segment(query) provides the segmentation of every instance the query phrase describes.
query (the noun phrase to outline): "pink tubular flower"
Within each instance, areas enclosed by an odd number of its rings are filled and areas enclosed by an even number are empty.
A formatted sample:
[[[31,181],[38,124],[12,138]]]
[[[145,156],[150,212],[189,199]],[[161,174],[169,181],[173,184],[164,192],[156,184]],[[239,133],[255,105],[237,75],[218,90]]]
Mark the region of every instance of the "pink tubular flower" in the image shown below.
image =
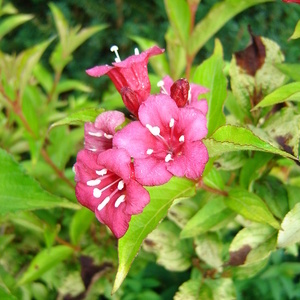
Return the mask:
[[[187,80],[183,78],[178,80],[174,82],[169,76],[167,76],[163,78],[162,82],[160,82],[160,86],[162,86],[161,93],[164,94],[170,95],[175,101],[176,103],[180,102],[181,103],[186,103],[186,105],[179,105],[179,107],[185,106],[188,107],[192,107],[198,109],[204,114],[206,115],[208,110],[207,101],[204,99],[198,100],[199,95],[207,93],[209,90],[206,88],[197,84],[192,84],[194,83],[189,84],[189,90],[187,100],[183,99],[174,99],[175,97],[173,95],[172,90],[174,91],[178,90],[182,85],[184,89],[184,84],[181,82],[186,83],[183,81],[189,82]],[[182,94],[177,96],[178,97],[185,97],[185,93],[180,93]]]
[[[116,128],[125,122],[125,117],[123,113],[116,111],[108,111],[100,114],[96,119],[94,123],[91,122],[85,123],[85,149],[98,153],[102,152],[108,149],[112,148],[112,139],[115,133]]]
[[[151,88],[148,73],[147,66],[149,57],[163,53],[165,51],[156,46],[153,47],[139,54],[137,50],[135,54],[122,61],[121,61],[117,52],[118,48],[114,46],[110,49],[115,52],[117,57],[115,63],[112,63],[113,66],[106,65],[94,67],[86,71],[88,75],[95,77],[99,77],[107,74],[113,82],[116,88],[121,95],[125,105],[131,113],[137,116],[138,109],[141,103],[147,99],[150,93]]]
[[[134,163],[136,180],[142,184],[151,186],[166,183],[173,175],[181,177],[185,176],[191,179],[196,179],[200,177],[203,171],[208,158],[208,153],[206,147],[201,141],[207,134],[206,117],[200,110],[189,107],[178,108],[175,102],[168,95],[160,94],[151,96],[140,106],[139,113],[139,121],[135,121],[129,124],[115,134],[113,141],[113,145],[117,147],[126,149],[134,159]]]
[[[97,218],[101,223],[106,224],[117,238],[121,238],[126,232],[129,226],[129,222],[132,215],[141,213],[150,200],[149,193],[132,177],[132,165],[130,155],[123,149],[110,149],[99,154],[97,154],[87,150],[83,150],[78,153],[76,165],[74,165],[76,185],[75,193],[78,200],[81,204],[94,212]]]

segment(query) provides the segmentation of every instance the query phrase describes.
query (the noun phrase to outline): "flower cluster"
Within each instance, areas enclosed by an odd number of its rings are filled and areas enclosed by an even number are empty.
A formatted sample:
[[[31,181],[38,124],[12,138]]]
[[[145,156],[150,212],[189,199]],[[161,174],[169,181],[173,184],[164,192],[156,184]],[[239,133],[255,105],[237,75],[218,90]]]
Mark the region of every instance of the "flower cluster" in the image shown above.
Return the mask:
[[[140,54],[136,49],[135,54],[122,61],[117,53],[118,47],[114,46],[110,49],[116,53],[116,58],[112,66],[97,66],[86,71],[91,76],[98,77],[104,75],[109,76],[120,94],[126,107],[135,118],[124,127],[125,117],[123,113],[116,111],[108,111],[99,115],[94,123],[85,123],[85,147],[77,154],[77,160],[74,166],[76,185],[76,197],[81,204],[93,211],[100,222],[107,225],[116,237],[120,238],[126,233],[132,215],[141,213],[150,200],[149,193],[143,186],[154,186],[163,184],[169,181],[172,176],[185,177],[196,180],[201,176],[208,158],[207,149],[201,140],[207,135],[206,114],[208,109],[206,99],[198,100],[199,95],[208,92],[205,88],[195,84],[191,84],[184,78],[174,81],[168,76],[157,84],[162,88],[159,94],[151,95],[147,66],[149,57],[163,53],[163,50],[155,46]]]

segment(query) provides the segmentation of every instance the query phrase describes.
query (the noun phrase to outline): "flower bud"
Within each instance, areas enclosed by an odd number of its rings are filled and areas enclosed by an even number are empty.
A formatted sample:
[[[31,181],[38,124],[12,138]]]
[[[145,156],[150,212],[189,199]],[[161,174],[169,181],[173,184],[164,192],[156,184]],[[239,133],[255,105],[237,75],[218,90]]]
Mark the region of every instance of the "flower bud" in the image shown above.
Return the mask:
[[[128,110],[132,113],[137,117],[138,115],[138,110],[140,105],[137,97],[136,94],[131,88],[127,87],[122,87],[120,92],[124,103]]]
[[[171,98],[175,101],[178,107],[184,107],[188,101],[189,89],[190,88],[188,80],[184,78],[182,78],[174,82],[170,89],[170,94]]]

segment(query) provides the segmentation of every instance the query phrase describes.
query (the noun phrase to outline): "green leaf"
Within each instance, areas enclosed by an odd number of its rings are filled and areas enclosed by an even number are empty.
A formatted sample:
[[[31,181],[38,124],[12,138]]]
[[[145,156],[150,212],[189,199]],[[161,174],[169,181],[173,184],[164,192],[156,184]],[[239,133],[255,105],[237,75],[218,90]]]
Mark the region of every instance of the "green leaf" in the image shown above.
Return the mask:
[[[191,19],[189,8],[187,2],[184,0],[175,0],[177,1],[170,0],[166,0],[164,1],[167,14],[171,25],[173,29],[176,36],[180,39],[182,47],[183,46],[186,50],[189,36],[190,26],[190,17]]]
[[[257,104],[254,108],[255,109],[259,107],[264,107],[292,100],[296,101],[294,100],[300,101],[298,95],[300,92],[300,82],[293,82],[280,87],[268,95]],[[296,95],[298,97],[292,97]]]
[[[295,64],[287,63],[283,63],[281,64],[276,64],[276,67],[282,72],[288,76],[295,81],[300,81],[300,64],[294,63]]]
[[[10,212],[39,209],[47,209],[55,207],[63,207],[77,209],[77,205],[59,197],[51,194],[41,188],[41,186],[30,176],[26,175],[24,171],[12,157],[2,149],[0,149],[0,205],[1,209],[0,214],[6,214]]]
[[[160,76],[161,77],[163,77],[170,73],[169,68],[168,62],[165,53],[164,53],[149,59],[149,62],[156,74]],[[158,42],[137,36],[130,36],[130,38],[134,41],[141,47],[142,51],[144,51],[158,44],[156,43]]]
[[[297,24],[293,33],[291,37],[289,38],[292,39],[296,39],[300,38],[300,19],[297,23]]]
[[[172,222],[166,220],[161,223],[158,226],[155,230],[148,235],[143,244],[143,249],[149,252],[155,253],[157,257],[157,264],[164,266],[167,270],[174,271],[184,271],[188,269],[191,265],[191,261],[193,250],[192,240],[179,240],[179,235],[180,229]]]
[[[204,86],[210,90],[205,97],[208,103],[207,123],[208,129],[208,137],[218,128],[225,123],[225,117],[223,113],[223,107],[227,94],[227,82],[226,78],[223,73],[224,62],[223,59],[223,51],[221,43],[216,39],[214,54],[209,58],[202,63],[196,70],[194,76],[193,82]],[[211,74],[208,77],[207,74]]]
[[[30,20],[35,16],[31,15],[25,15],[19,14],[17,15],[8,17],[0,23],[0,40],[8,33],[18,26]]]
[[[64,260],[68,258],[73,253],[73,249],[69,247],[63,245],[59,245],[49,249],[45,249],[38,253],[31,262],[28,268],[18,281],[18,285],[22,285],[33,281],[39,278],[46,272],[51,269],[59,263]]]
[[[27,85],[34,68],[40,59],[42,55],[53,39],[49,39],[51,40],[46,41],[24,51],[19,55],[19,63],[17,71],[17,76],[19,80],[19,87],[20,97],[22,98],[26,85]]]
[[[247,278],[253,276],[265,266],[267,262],[272,251],[274,251],[276,248],[277,231],[273,228],[267,225],[254,223],[249,226],[243,229],[236,235],[231,244],[229,249],[230,255],[230,259],[228,264],[232,266],[232,270],[235,276],[240,279]]]
[[[255,194],[248,191],[244,189],[238,187],[233,189],[229,193],[229,197],[225,199],[226,205],[234,211],[241,215],[247,219],[256,222],[261,223],[268,224],[275,228],[279,229],[280,225],[271,213],[266,205],[262,199]]]
[[[200,289],[200,292],[197,299],[216,300],[229,300],[236,299],[236,293],[232,278],[221,278],[219,279],[206,279],[202,285]]]
[[[195,237],[206,232],[210,230],[214,230],[214,228],[218,228],[224,226],[224,224],[230,221],[235,215],[233,211],[227,207],[224,201],[224,197],[219,196],[214,198],[204,205],[188,222],[180,234],[181,238],[186,238]]]
[[[85,208],[82,208],[75,213],[72,219],[69,230],[70,232],[70,236],[72,243],[72,244],[77,245],[80,241],[81,238],[86,231],[87,231],[95,217],[94,213],[89,210]]]
[[[207,264],[217,270],[220,271],[222,270],[223,261],[222,260],[222,252],[223,248],[222,243],[217,233],[207,233],[205,234],[200,236],[195,239],[195,244],[196,246],[195,251],[198,257]]]
[[[92,90],[90,87],[78,80],[77,80],[67,79],[69,80],[60,81],[58,85],[57,86],[56,92],[59,94],[62,93],[75,90],[88,93],[92,91]]]
[[[201,280],[197,279],[191,279],[181,284],[183,285],[180,285],[179,289],[176,293],[174,297],[174,300],[188,300],[186,299],[193,300],[199,300],[199,292],[201,284]]]
[[[281,230],[279,231],[278,238],[278,247],[287,247],[296,243],[300,241],[300,203],[297,203],[286,215],[283,220],[281,224]]]
[[[209,155],[211,157],[219,155],[225,152],[237,151],[244,150],[248,150],[261,151],[280,155],[294,160],[298,160],[297,158],[290,154],[275,147],[268,142],[262,139],[256,135],[250,130],[246,128],[230,125],[225,125],[216,130],[211,137],[212,138],[202,140],[208,149]]]
[[[88,109],[81,110],[70,114],[65,118],[52,124],[49,129],[50,130],[58,126],[67,125],[82,125],[87,122],[94,122],[98,115],[99,115],[105,110],[101,108],[86,108]]]
[[[238,0],[240,1],[232,0],[226,0],[216,3],[201,21],[197,23],[190,38],[188,50],[190,55],[195,55],[218,30],[222,28],[224,24],[236,15],[246,9],[252,6],[262,3],[274,1],[272,0]]]
[[[182,179],[173,177],[168,183],[159,187],[152,187],[148,188],[151,200],[142,213],[132,217],[129,228],[125,235],[120,239],[118,244],[119,264],[113,288],[112,293],[116,292],[125,278],[133,261],[137,254],[143,241],[151,231],[153,231],[161,220],[166,216],[168,210],[175,199],[185,197],[192,197],[195,193],[195,184],[187,179]]]

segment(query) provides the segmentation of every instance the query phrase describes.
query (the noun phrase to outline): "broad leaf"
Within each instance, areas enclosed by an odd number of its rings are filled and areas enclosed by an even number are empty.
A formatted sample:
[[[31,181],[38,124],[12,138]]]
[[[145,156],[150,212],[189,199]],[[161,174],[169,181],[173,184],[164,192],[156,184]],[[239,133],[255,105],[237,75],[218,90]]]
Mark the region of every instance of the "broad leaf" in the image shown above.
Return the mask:
[[[262,3],[274,1],[272,0],[238,0],[240,1],[232,0],[226,0],[217,3],[212,7],[208,14],[198,23],[196,25],[192,34],[190,38],[188,50],[190,55],[195,55],[215,33],[228,21],[236,15],[246,9],[252,6]]]
[[[210,230],[214,230],[214,228],[218,228],[223,226],[231,220],[236,215],[232,210],[228,208],[224,202],[224,197],[218,196],[211,200],[202,207],[187,223],[180,234],[181,238],[186,238],[195,237],[206,232]]]
[[[155,230],[148,235],[143,244],[143,249],[149,252],[154,253],[157,257],[157,264],[164,266],[167,270],[174,271],[184,271],[191,267],[191,262],[193,251],[193,245],[191,240],[179,240],[179,236],[180,230],[173,222],[166,220],[161,223],[158,226]]]
[[[190,279],[182,284],[179,288],[174,297],[174,300],[188,300],[186,299],[194,300],[198,300],[199,298],[199,293],[201,285],[201,280],[199,279]]]
[[[195,193],[195,183],[185,179],[173,178],[167,183],[159,187],[148,188],[151,201],[140,215],[133,216],[130,222],[129,228],[125,235],[120,239],[118,244],[119,262],[118,270],[116,276],[112,293],[116,292],[125,278],[133,261],[137,254],[143,241],[149,233],[153,231],[159,223],[167,214],[168,210],[175,199],[185,197],[192,197]]]
[[[25,15],[19,14],[17,15],[8,17],[0,23],[0,40],[2,39],[4,35],[5,35],[11,31],[18,26],[32,19],[34,17],[31,15]]]
[[[166,0],[164,1],[167,14],[171,25],[173,29],[176,36],[180,39],[181,43],[182,46],[186,49],[189,36],[190,26],[190,17],[191,19],[189,8],[187,2],[184,0],[175,0],[177,1],[170,0]]]
[[[294,160],[298,160],[297,158],[290,154],[277,148],[261,138],[256,135],[250,130],[246,128],[230,125],[225,125],[216,130],[210,138],[203,141],[208,149],[209,155],[210,157],[217,156],[226,152],[245,150],[253,150],[267,152],[280,155]]]
[[[282,64],[277,64],[276,66],[280,71],[288,76],[295,81],[300,81],[300,64],[294,63],[295,64],[288,63],[284,63]]]
[[[300,203],[297,203],[292,209],[292,210],[288,212],[286,216],[285,216],[281,225],[281,230],[279,231],[278,238],[278,247],[286,247],[294,244],[300,241]]]
[[[208,136],[210,136],[216,129],[225,124],[225,117],[223,113],[223,107],[227,94],[227,82],[226,78],[223,73],[224,64],[223,57],[223,51],[221,43],[216,39],[214,54],[200,65],[196,70],[194,76],[193,82],[204,86],[210,90],[205,96],[207,100],[209,109],[207,115]],[[211,74],[208,77],[207,74]]]
[[[248,191],[244,189],[238,187],[233,189],[229,193],[229,197],[225,199],[226,205],[234,211],[241,215],[247,219],[256,222],[261,223],[268,224],[277,229],[279,229],[280,225],[274,217],[262,199],[255,194]]]
[[[28,176],[16,161],[7,153],[2,149],[0,149],[0,205],[1,209],[0,214],[6,214],[10,212],[22,211],[23,210],[46,209],[57,207],[78,208],[77,205],[59,197],[51,194],[41,188],[41,187],[32,177]]]
[[[67,117],[61,120],[54,123],[50,126],[49,130],[51,130],[55,127],[65,125],[82,125],[87,122],[94,122],[97,116],[102,113],[105,110],[101,108],[98,109],[96,108],[90,108],[82,110],[81,110],[68,115]]]
[[[280,87],[268,95],[257,104],[254,109],[260,107],[264,107],[288,101],[300,101],[300,82],[293,82]]]
[[[300,21],[298,21],[294,31],[291,37],[289,38],[292,39],[296,39],[300,38]]]
[[[22,285],[35,280],[39,278],[46,272],[62,261],[66,259],[73,253],[73,249],[69,247],[63,245],[59,245],[49,249],[45,249],[38,253],[31,262],[28,268],[25,272],[21,277],[18,283],[20,285]]]

